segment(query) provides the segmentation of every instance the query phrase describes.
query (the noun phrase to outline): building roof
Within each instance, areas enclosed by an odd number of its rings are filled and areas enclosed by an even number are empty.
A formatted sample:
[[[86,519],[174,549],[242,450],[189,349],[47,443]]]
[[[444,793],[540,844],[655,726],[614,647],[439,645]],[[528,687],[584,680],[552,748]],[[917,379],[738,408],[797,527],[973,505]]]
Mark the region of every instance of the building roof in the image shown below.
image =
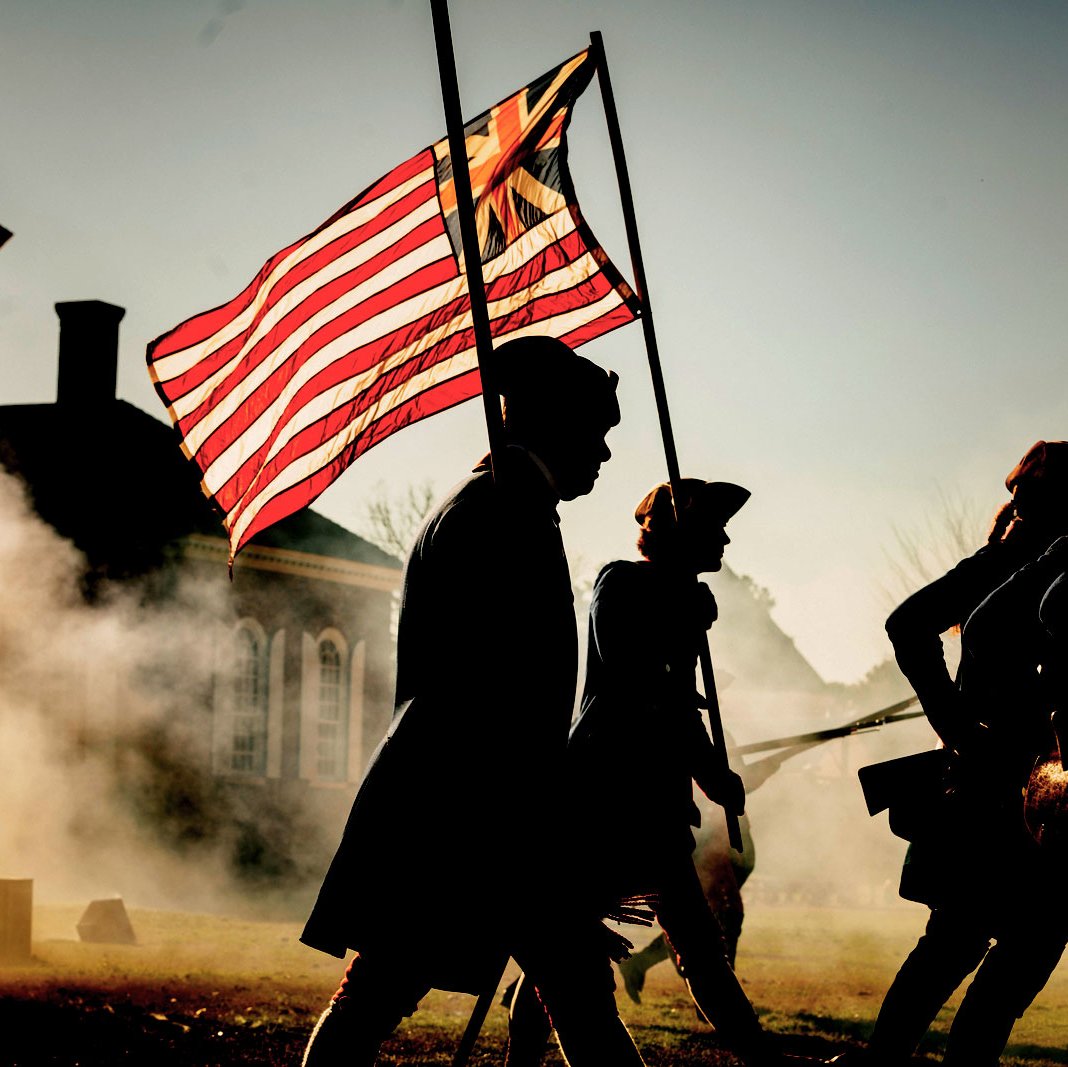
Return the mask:
[[[114,578],[145,573],[160,565],[179,540],[193,533],[225,537],[220,514],[200,490],[198,469],[181,451],[176,431],[124,400],[95,401],[91,410],[73,403],[0,406],[0,464],[23,478],[37,513],[86,554],[91,570]],[[283,520],[254,538],[252,544],[329,556],[399,570],[401,562],[369,542],[307,508]]]

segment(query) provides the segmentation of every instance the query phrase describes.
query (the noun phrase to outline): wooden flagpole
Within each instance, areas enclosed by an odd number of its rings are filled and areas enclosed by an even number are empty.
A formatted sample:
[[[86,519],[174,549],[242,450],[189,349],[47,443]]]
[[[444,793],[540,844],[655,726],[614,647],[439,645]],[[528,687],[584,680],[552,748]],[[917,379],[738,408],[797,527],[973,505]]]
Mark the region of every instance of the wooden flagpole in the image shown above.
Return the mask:
[[[457,211],[470,303],[492,466],[495,478],[498,473],[497,459],[503,443],[503,429],[499,396],[492,361],[493,344],[490,328],[471,186],[463,117],[460,101],[447,0],[431,0],[433,22]]]
[[[470,178],[464,125],[459,93],[447,0],[431,0],[434,31],[461,241],[470,302],[493,476],[496,481],[501,476],[498,460],[503,444],[503,421],[492,360],[493,349]],[[480,993],[452,1061],[452,1067],[464,1067],[468,1062],[508,962],[506,955],[494,973],[493,984]]]
[[[641,251],[631,188],[611,82],[601,33],[595,30],[591,35],[591,51],[595,61],[614,159],[637,292],[642,308],[641,316],[654,394],[660,425],[677,525],[682,517],[678,506],[680,474],[655,332],[652,312]],[[730,770],[707,634],[698,647],[712,740],[723,771]],[[743,846],[738,819],[732,813],[725,811],[729,840],[732,847],[741,852]]]

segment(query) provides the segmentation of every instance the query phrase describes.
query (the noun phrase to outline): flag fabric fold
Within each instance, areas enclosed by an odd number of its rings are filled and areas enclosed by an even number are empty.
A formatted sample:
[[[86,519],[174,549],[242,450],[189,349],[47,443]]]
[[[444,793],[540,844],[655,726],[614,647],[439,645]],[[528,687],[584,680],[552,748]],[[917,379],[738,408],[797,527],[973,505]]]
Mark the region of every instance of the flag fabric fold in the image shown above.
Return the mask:
[[[151,342],[147,355],[150,375],[182,438],[183,450],[201,469],[203,490],[222,510],[232,557],[264,528],[311,503],[358,456],[400,428],[480,394],[480,387],[447,138],[408,159],[351,201],[313,232],[272,256],[245,290],[227,304],[193,317]],[[491,331],[500,340],[537,332],[558,337],[574,347],[635,319],[640,302],[599,246],[580,214],[567,163],[566,133],[573,104],[593,76],[593,59],[583,51],[467,124],[465,131]]]

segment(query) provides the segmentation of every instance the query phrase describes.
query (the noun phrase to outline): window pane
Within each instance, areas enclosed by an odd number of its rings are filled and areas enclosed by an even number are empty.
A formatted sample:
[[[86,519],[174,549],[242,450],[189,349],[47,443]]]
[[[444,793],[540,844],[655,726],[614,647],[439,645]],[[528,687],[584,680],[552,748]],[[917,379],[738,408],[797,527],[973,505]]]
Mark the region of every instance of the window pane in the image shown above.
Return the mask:
[[[230,766],[232,770],[261,774],[265,771],[266,695],[263,650],[257,635],[245,626],[235,633],[233,681],[233,707]]]
[[[344,779],[346,770],[345,750],[346,742],[345,697],[341,671],[341,655],[333,641],[325,640],[319,645],[319,693],[316,755],[317,759],[317,773],[320,778],[335,780]]]

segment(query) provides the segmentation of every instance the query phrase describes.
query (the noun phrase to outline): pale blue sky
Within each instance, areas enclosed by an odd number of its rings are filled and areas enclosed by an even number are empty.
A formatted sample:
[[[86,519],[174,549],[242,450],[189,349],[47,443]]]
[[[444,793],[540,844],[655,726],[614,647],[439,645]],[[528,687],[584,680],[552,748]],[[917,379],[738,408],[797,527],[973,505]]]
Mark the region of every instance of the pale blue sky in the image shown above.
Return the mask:
[[[683,473],[746,483],[754,498],[732,524],[728,562],[773,591],[777,618],[824,677],[850,681],[887,654],[880,589],[894,524],[912,526],[938,505],[939,484],[992,511],[1004,496],[1000,480],[1035,438],[1068,436],[1065,329],[1068,318],[1068,6],[1060,2],[749,0],[648,4],[582,1],[453,0],[452,15],[465,111],[472,115],[585,45],[590,29],[603,30],[617,92]],[[5,0],[0,16],[0,222],[16,234],[0,253],[0,402],[50,401],[54,395],[57,300],[97,298],[124,305],[119,390],[123,397],[162,417],[143,365],[145,343],[182,319],[234,296],[273,251],[309,230],[375,178],[444,132],[428,3],[261,0]],[[631,550],[633,505],[664,472],[639,327],[633,326],[586,347],[585,353],[620,372],[624,422],[609,439],[615,453],[593,497],[564,508],[565,533],[584,570]],[[398,435],[356,463],[318,505],[336,521],[359,526],[367,493],[379,482],[431,479],[444,491],[483,449],[480,405],[469,404]],[[579,102],[571,133],[572,163],[581,203],[602,243],[629,276],[629,263],[596,86]]]

